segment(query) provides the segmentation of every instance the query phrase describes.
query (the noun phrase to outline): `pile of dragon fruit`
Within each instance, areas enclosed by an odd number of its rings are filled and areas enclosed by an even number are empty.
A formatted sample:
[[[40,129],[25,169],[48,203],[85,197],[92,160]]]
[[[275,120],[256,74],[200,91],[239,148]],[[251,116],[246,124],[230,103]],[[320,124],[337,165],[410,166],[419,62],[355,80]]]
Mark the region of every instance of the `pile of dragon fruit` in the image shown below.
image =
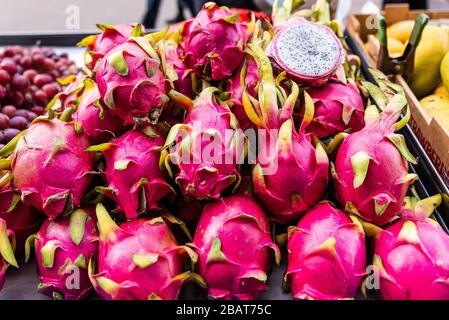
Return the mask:
[[[281,5],[275,0],[271,20],[239,16],[228,9],[208,2],[194,19],[155,33],[147,33],[140,24],[100,25],[102,33],[85,38],[80,44],[87,47],[84,70],[47,105],[47,114],[39,117],[1,150],[0,278],[3,285],[8,266],[19,267],[15,256],[37,261],[40,292],[56,299],[85,299],[93,290],[104,299],[177,299],[188,281],[213,299],[256,299],[271,286],[270,273],[283,261],[286,265],[284,287],[296,299],[349,299],[372,293],[384,299],[449,299],[449,237],[431,215],[442,199],[439,195],[424,199],[406,196],[417,176],[409,172],[409,162],[416,162],[399,131],[410,118],[403,90],[374,68],[371,72],[377,83],[362,81],[359,72],[360,61],[347,51],[340,24],[330,19],[328,2],[319,0],[311,10],[301,9],[302,1],[286,0]]]

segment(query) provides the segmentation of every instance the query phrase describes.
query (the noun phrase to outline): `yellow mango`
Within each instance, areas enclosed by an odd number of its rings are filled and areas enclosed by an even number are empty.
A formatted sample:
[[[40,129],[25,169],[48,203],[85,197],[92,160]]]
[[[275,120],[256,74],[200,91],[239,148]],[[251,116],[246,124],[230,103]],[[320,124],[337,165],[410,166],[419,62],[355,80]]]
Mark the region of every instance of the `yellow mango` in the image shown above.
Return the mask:
[[[445,96],[441,95],[431,95],[426,97],[420,101],[421,105],[425,110],[428,114],[430,116],[434,118],[438,119],[445,129],[449,131],[449,98]]]
[[[388,27],[387,30],[387,35],[389,38],[391,37],[396,39],[403,43],[407,43],[413,29],[415,21],[413,20],[406,20],[394,24]]]
[[[446,93],[448,93],[449,91],[449,52],[447,52],[442,61],[440,67],[440,72],[443,83],[446,89]]]

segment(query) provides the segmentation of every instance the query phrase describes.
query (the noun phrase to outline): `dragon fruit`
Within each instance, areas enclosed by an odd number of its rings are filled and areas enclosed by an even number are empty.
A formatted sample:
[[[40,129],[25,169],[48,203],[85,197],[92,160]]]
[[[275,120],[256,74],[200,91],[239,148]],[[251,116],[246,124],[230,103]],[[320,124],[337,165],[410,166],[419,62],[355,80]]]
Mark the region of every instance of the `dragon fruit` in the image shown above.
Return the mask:
[[[353,132],[361,130],[364,126],[364,106],[362,98],[358,89],[353,81],[349,80],[346,84],[338,81],[331,81],[319,88],[311,88],[308,92],[312,98],[315,106],[315,112],[313,121],[311,122],[306,131],[312,133],[319,138],[334,136],[339,133],[349,129]]]
[[[274,250],[277,264],[280,259],[280,253],[278,248],[271,239],[269,223],[265,214],[255,201],[248,197],[240,196],[230,196],[219,200],[206,206],[201,217],[194,237],[193,246],[199,257],[199,272],[209,287],[209,296],[218,299],[257,299],[260,293],[266,289],[267,273],[270,268],[271,254]]]
[[[89,78],[84,79],[84,88],[78,104],[72,116],[75,123],[75,127],[78,132],[84,132],[87,136],[91,138],[92,143],[102,143],[110,140],[110,136],[119,136],[124,130],[121,120],[113,114],[111,110],[103,106],[101,101],[101,97],[97,85]]]
[[[295,299],[306,299],[329,300],[354,298],[363,279],[366,269],[365,235],[361,224],[356,220],[352,221],[348,216],[328,203],[324,202],[311,209],[304,217],[297,226],[289,228],[288,247],[288,265],[285,280],[290,286]]]
[[[85,191],[91,179],[94,158],[92,154],[84,151],[89,147],[89,140],[85,135],[77,134],[73,125],[57,119],[37,118],[25,133],[17,139],[13,140],[11,146],[17,143],[12,156],[12,172],[15,184],[21,193],[22,199],[26,204],[31,205],[43,212],[52,220],[64,212],[70,212],[74,206],[78,206]],[[8,146],[3,149],[2,157],[12,148]]]
[[[179,246],[170,230],[161,218],[154,218],[150,220],[139,219],[124,223],[119,228],[111,218],[103,205],[99,204],[97,208],[98,227],[100,235],[100,241],[98,263],[98,273],[94,274],[95,270],[95,265],[92,260],[89,266],[89,275],[96,292],[106,299],[118,300],[177,299],[183,283],[188,280],[192,280],[204,285],[201,277],[190,271],[182,272],[183,263],[188,256],[194,263],[197,259],[196,252],[185,246]]]
[[[106,105],[123,121],[125,125],[131,125],[142,120],[148,119],[152,122],[157,122],[161,111],[169,101],[167,94],[169,89],[169,82],[165,77],[161,69],[161,61],[159,55],[154,49],[149,39],[145,37],[131,38],[126,42],[116,47],[107,54],[99,63],[96,73],[96,81],[101,95]]]
[[[14,255],[14,251],[15,243],[14,235],[12,231],[7,229],[6,222],[0,218],[0,278],[0,290],[3,288],[6,276],[7,268],[11,265],[18,268],[18,264]]]
[[[243,153],[243,135],[234,116],[226,106],[221,104],[216,101],[214,94],[219,89],[210,87],[203,90],[198,98],[193,103],[185,96],[184,107],[188,110],[184,123],[173,126],[170,131],[165,144],[166,148],[176,143],[175,147],[165,151],[162,155],[162,160],[170,173],[171,171],[170,160],[178,170],[176,174],[176,180],[185,195],[200,200],[219,198],[223,190],[238,182],[240,175],[236,166]]]
[[[154,132],[152,136],[147,135],[138,129],[133,129],[124,134],[120,138],[114,139],[110,142],[89,148],[88,151],[102,151],[104,155],[106,163],[106,168],[102,174],[107,184],[107,187],[97,187],[96,190],[104,194],[116,202],[117,206],[117,210],[124,212],[128,219],[133,219],[147,210],[151,210],[158,209],[158,202],[165,197],[176,193],[168,183],[166,173],[159,168],[160,150],[164,143],[164,139]]]
[[[285,71],[290,78],[305,86],[319,87],[325,84],[336,71],[343,62],[345,56],[345,52],[341,42],[332,29],[327,26],[296,17],[291,19],[277,30],[269,47],[267,53],[271,59],[276,70],[281,71]]]
[[[332,168],[332,174],[338,200],[345,210],[359,216],[369,222],[382,226],[394,220],[401,210],[404,198],[408,188],[418,176],[408,173],[408,161],[417,162],[407,149],[403,135],[394,133],[406,124],[410,116],[409,111],[403,119],[395,123],[402,110],[408,103],[402,93],[397,93],[389,101],[379,116],[375,105],[368,106],[365,117],[365,127],[360,131],[351,134],[345,138],[337,153],[335,164]]]
[[[21,253],[24,249],[26,239],[32,234],[38,231],[45,219],[45,216],[34,208],[23,203],[20,199],[20,194],[14,192],[12,182],[9,182],[0,187],[0,218],[4,220],[10,230],[14,233],[16,244],[16,253]],[[13,176],[10,173],[3,176],[0,183]]]
[[[90,69],[94,69],[98,60],[102,58],[117,46],[127,41],[132,36],[144,36],[144,29],[142,25],[134,23],[122,23],[124,24],[112,25],[106,25],[100,24],[96,26],[103,32],[101,34],[88,36],[76,45],[87,47],[88,50],[84,56],[86,66]]]
[[[253,172],[253,180],[255,195],[270,212],[276,221],[285,224],[297,222],[301,215],[323,198],[327,187],[329,162],[326,153],[321,145],[312,146],[311,137],[305,130],[313,117],[313,103],[309,95],[305,92],[305,115],[298,133],[293,125],[292,112],[299,94],[299,87],[293,82],[290,96],[286,100],[282,109],[278,113],[278,102],[276,86],[269,60],[262,49],[250,45],[249,47],[260,69],[261,80],[259,86],[259,96],[260,106],[252,107],[246,88],[244,92],[246,104],[245,109],[249,117],[258,127],[266,130],[269,141],[265,141],[259,153]],[[273,131],[280,127],[279,134],[274,136]]]
[[[406,208],[401,212],[402,218],[385,230],[381,230],[379,235],[375,238],[373,263],[380,276],[380,294],[383,299],[414,300],[449,300],[449,237],[435,220],[428,218],[436,205],[441,204],[441,195],[418,201],[408,199]]]
[[[98,236],[95,225],[95,221],[91,218],[86,210],[82,209],[76,209],[68,216],[64,216],[54,220],[47,220],[42,226],[37,234],[33,235],[27,240],[26,255],[26,260],[29,260],[30,248],[34,244],[38,267],[39,279],[40,283],[37,289],[42,293],[55,299],[75,300],[84,299],[92,288],[88,275],[87,267],[89,260],[97,255],[98,249]]]
[[[230,77],[240,64],[244,56],[243,49],[248,39],[247,30],[247,24],[242,22],[238,21],[239,14],[232,14],[228,8],[219,6],[213,2],[209,2],[204,5],[202,9],[194,19],[185,24],[182,32],[182,36],[184,40],[185,58],[186,63],[198,76],[211,80],[222,80]]]

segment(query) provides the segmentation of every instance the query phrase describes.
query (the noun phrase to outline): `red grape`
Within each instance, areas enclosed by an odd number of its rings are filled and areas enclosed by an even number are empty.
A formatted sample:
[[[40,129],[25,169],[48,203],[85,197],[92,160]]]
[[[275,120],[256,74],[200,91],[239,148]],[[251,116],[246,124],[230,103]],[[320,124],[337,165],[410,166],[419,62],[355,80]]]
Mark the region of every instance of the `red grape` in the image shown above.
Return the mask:
[[[26,129],[28,125],[28,121],[27,118],[20,116],[15,116],[9,120],[9,124],[11,128],[15,128],[21,130],[22,130]]]
[[[6,70],[2,69],[0,69],[0,84],[5,85],[9,82],[11,78],[9,74]]]
[[[10,124],[10,120],[8,116],[4,114],[0,114],[0,129],[4,129],[8,128]]]
[[[31,111],[38,115],[39,116],[45,114],[45,108],[41,106],[40,106],[37,105],[32,108],[31,107]]]
[[[0,85],[0,100],[5,98],[8,94],[7,90],[4,86]]]
[[[24,76],[23,75],[15,74],[12,79],[11,82],[11,87],[22,92],[24,92],[29,89],[30,84],[29,80]]]
[[[33,83],[39,87],[41,87],[44,85],[49,83],[53,81],[53,78],[48,74],[39,74],[35,76],[33,80]]]
[[[13,118],[16,114],[16,110],[17,111],[16,107],[12,105],[7,105],[2,108],[1,112],[11,118],[12,116]]]
[[[8,128],[4,130],[4,142],[6,143],[13,139],[19,132],[20,134],[20,130],[12,128]]]
[[[10,58],[5,58],[1,61],[0,66],[1,68],[5,70],[11,75],[15,74],[17,71],[17,64]]]

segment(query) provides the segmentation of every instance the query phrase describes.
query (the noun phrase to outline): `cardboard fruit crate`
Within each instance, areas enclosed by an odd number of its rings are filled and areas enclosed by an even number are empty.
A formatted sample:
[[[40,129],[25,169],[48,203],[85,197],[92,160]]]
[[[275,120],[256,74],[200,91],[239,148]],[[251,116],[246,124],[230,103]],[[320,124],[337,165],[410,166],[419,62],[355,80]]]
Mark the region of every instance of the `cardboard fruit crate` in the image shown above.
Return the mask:
[[[420,143],[447,187],[449,186],[449,131],[445,129],[438,119],[429,116],[423,108],[403,77],[399,75],[396,78],[396,82],[404,87],[411,111],[411,118],[409,123]],[[368,35],[373,35],[377,34],[376,23],[375,17],[371,15],[356,14],[349,17],[347,23],[347,34],[351,37],[363,60],[370,66],[376,66],[376,60],[366,52],[364,45],[368,39]],[[405,20],[414,20],[421,13],[426,13],[430,18],[432,24],[436,20],[445,21],[449,21],[449,11],[410,10],[407,4],[397,4],[393,5],[387,5],[383,13],[389,25]]]

